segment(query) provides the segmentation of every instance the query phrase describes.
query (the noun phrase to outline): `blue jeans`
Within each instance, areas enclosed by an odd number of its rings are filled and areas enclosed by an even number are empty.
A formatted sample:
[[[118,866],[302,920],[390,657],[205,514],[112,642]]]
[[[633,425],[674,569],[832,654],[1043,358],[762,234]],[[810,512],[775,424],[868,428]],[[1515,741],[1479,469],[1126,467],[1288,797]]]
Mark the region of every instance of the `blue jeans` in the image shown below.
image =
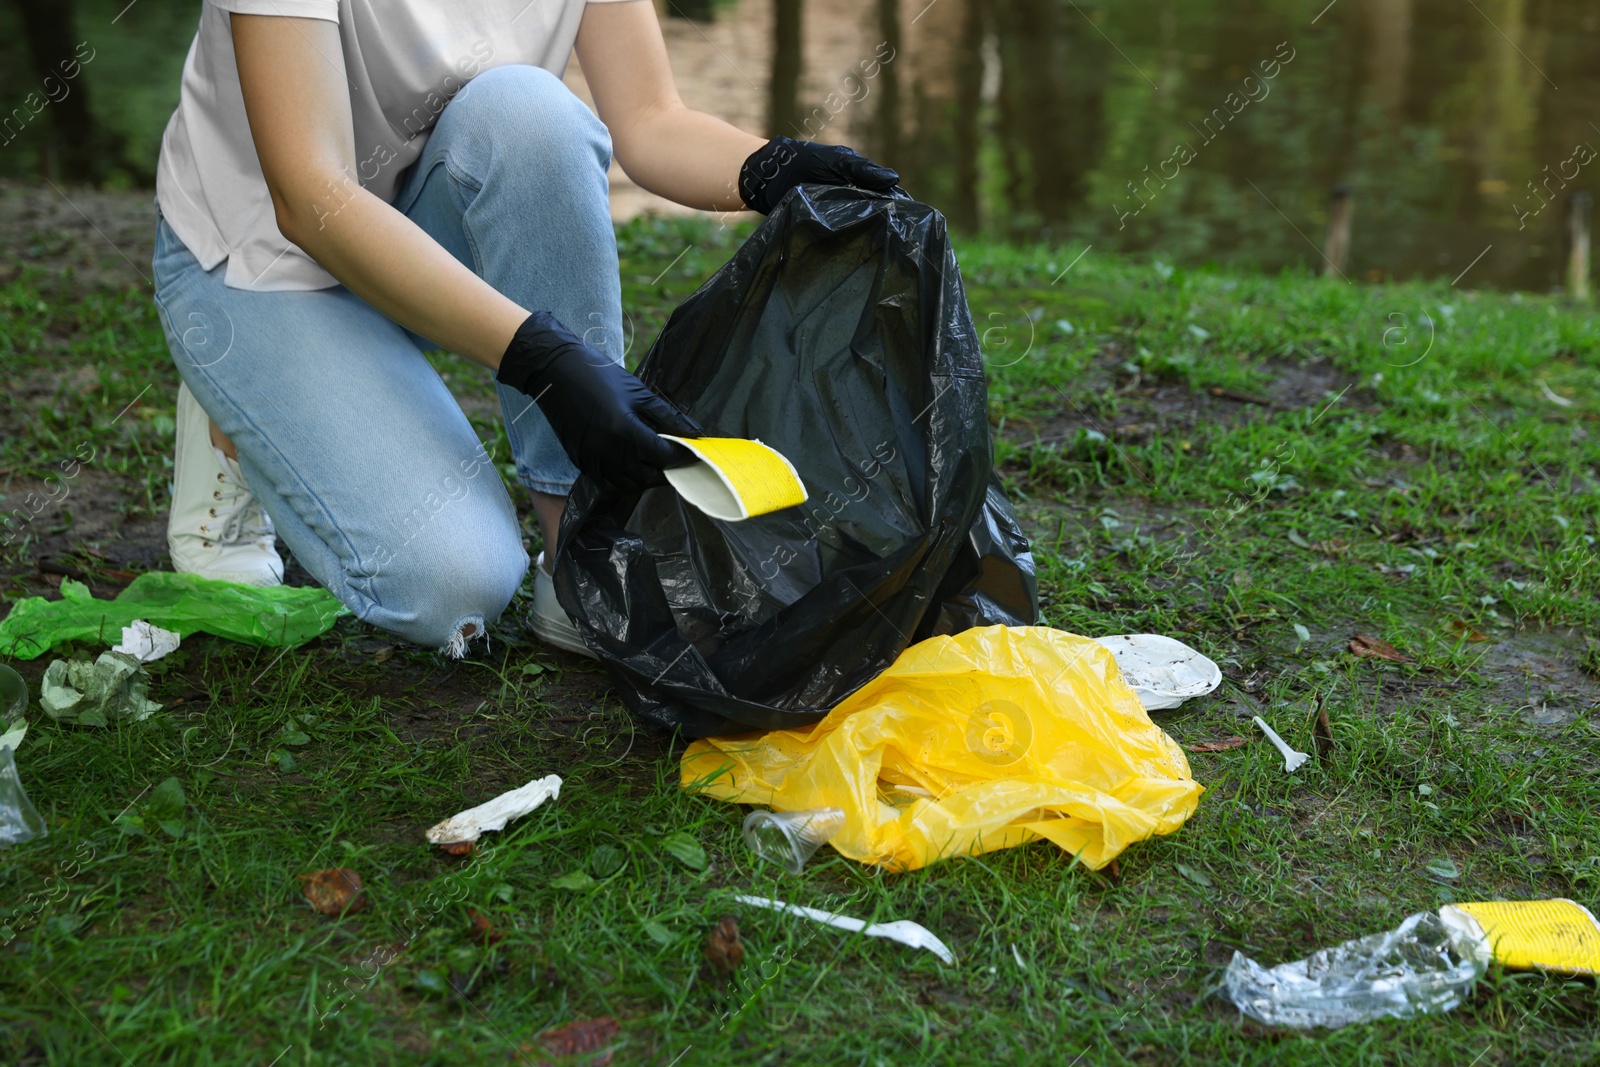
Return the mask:
[[[258,292],[227,288],[222,264],[206,272],[162,219],[153,258],[156,300],[178,372],[211,418],[237,446],[240,467],[289,549],[312,575],[363,620],[422,645],[460,648],[459,631],[474,622],[477,634],[499,617],[520,585],[529,564],[514,508],[491,458],[423,351],[436,347],[390,320],[343,286],[313,291]],[[525,308],[549,310],[591,344],[620,361],[623,344],[619,270],[605,174],[611,147],[606,128],[555,76],[537,67],[505,65],[475,76],[447,105],[394,205],[478,275]],[[519,481],[543,493],[566,494],[577,474],[542,414],[525,394],[497,387]]]

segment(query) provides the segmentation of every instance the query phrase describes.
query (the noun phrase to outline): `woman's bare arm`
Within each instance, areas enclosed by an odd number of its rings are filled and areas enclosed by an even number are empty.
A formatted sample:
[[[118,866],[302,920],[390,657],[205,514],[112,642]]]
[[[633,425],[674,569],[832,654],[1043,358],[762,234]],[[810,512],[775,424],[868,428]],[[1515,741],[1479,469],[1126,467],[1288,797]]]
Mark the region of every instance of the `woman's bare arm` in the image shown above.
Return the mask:
[[[396,322],[479,363],[495,368],[528,312],[490,286],[399,211],[358,184],[348,86],[337,25],[331,21],[280,16],[232,15],[230,20],[245,108],[280,231],[347,287]]]
[[[626,173],[644,189],[690,207],[720,211],[744,209],[736,184],[744,159],[764,145],[767,139],[746,133],[722,120],[687,107],[677,93],[654,5],[643,0],[624,3],[589,4],[585,9],[576,45],[577,54],[601,117],[611,132],[615,156]]]

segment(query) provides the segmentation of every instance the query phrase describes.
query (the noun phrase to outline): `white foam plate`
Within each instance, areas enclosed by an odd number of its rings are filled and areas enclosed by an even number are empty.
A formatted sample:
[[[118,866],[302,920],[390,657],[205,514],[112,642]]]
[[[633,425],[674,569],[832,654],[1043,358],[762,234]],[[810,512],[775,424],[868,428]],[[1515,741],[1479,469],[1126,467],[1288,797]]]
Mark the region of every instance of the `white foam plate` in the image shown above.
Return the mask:
[[[1217,664],[1196,650],[1175,639],[1156,634],[1134,634],[1102,637],[1095,639],[1112,652],[1127,684],[1136,694],[1147,711],[1165,710],[1180,706],[1185,700],[1210,693],[1221,683],[1221,672]]]

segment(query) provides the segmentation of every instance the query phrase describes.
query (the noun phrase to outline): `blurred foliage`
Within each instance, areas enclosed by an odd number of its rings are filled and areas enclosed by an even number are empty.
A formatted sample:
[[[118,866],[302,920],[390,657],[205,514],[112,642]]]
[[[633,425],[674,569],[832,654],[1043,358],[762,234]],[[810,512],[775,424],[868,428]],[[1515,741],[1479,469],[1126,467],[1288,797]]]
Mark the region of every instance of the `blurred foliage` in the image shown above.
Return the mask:
[[[29,114],[28,101],[76,91],[87,91],[94,122],[109,132],[110,154],[96,163],[100,183],[115,188],[153,183],[162,132],[177,102],[184,58],[198,22],[201,4],[192,0],[137,0],[76,0],[49,4],[58,13],[74,13],[74,43],[83,42],[91,59],[82,65],[77,77],[52,93],[47,92],[40,67],[53,71],[73,56],[31,57],[22,28],[21,1],[0,4],[0,100],[8,117],[20,112],[30,118],[18,134],[16,121],[0,138],[0,156],[0,176],[48,175],[55,178],[61,138],[49,103],[36,115]]]
[[[818,84],[860,88],[860,99],[826,123],[821,136],[853,142],[900,169],[911,193],[943,209],[960,229],[1018,242],[1083,242],[1104,250],[1153,251],[1182,262],[1229,261],[1269,267],[1320,266],[1329,189],[1341,181],[1353,190],[1356,208],[1350,277],[1368,280],[1419,275],[1454,277],[1473,265],[1463,284],[1551,289],[1564,269],[1563,215],[1570,193],[1595,186],[1595,164],[1571,170],[1575,146],[1600,142],[1584,106],[1600,92],[1600,11],[1588,0],[1377,0],[1319,8],[1288,0],[1099,3],[1062,0],[950,0],[935,7],[881,0],[856,10],[854,26],[820,24],[829,14],[807,6],[799,109],[811,115]],[[161,132],[176,102],[183,59],[201,7],[192,0],[75,0],[49,9],[75,12],[76,35],[96,52],[80,76],[95,122],[110,132],[98,180],[117,186],[152,181]],[[46,0],[11,0],[0,5],[0,122],[40,87],[39,65],[28,54],[19,11]],[[0,176],[58,173],[59,117],[46,108],[0,148]],[[659,3],[667,16],[768,20],[765,0]],[[835,72],[855,71],[880,42],[893,42],[895,58],[863,82],[839,82]],[[766,54],[738,59],[757,73],[749,91],[765,94]]]

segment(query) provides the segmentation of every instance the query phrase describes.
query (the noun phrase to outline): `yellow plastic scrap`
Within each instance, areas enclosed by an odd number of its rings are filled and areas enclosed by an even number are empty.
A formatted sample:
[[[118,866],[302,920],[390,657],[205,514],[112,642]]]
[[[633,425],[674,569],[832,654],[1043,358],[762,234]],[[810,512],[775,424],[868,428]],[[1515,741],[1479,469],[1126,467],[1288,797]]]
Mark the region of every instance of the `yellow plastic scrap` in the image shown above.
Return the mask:
[[[1184,752],[1151,719],[1122,678],[1111,652],[1093,640],[1050,628],[990,626],[928,640],[907,649],[893,665],[811,728],[699,740],[688,748],[681,765],[682,786],[717,798],[789,811],[831,806],[846,811],[845,826],[830,842],[843,856],[895,870],[911,870],[950,856],[977,854],[1042,839],[1051,840],[1093,869],[1102,868],[1132,843],[1177,830],[1196,808],[1203,787],[1193,780]]]
[[[1600,924],[1588,909],[1569,899],[1475,902],[1457,904],[1452,907],[1471,916],[1482,929],[1492,948],[1494,958],[1504,966],[1513,969],[1537,969],[1573,974],[1600,975]]]

